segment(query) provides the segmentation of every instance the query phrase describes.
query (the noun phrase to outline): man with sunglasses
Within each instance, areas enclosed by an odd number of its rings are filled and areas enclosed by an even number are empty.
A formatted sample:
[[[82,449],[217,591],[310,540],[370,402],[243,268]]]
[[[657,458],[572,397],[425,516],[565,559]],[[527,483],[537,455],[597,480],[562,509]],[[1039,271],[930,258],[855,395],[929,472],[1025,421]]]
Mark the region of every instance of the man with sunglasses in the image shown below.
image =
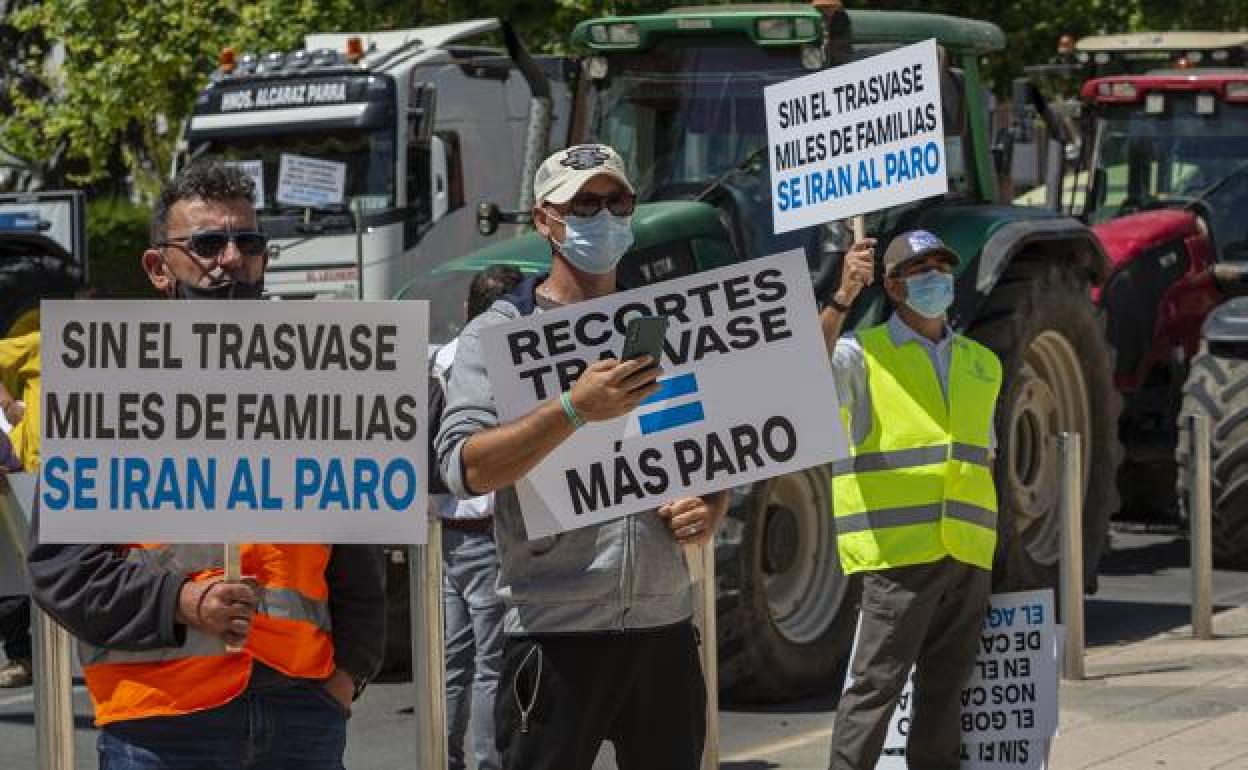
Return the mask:
[[[894,708],[911,670],[915,668],[913,707],[905,760],[911,770],[957,770],[960,766],[960,694],[973,666],[990,591],[996,536],[996,498],[991,469],[995,449],[994,414],[1002,379],[1001,363],[989,349],[949,329],[946,313],[953,300],[958,255],[928,231],[916,230],[895,236],[883,257],[884,288],[896,311],[886,323],[840,338],[843,323],[860,291],[875,280],[874,239],[856,242],[845,257],[840,283],[821,315],[843,419],[850,442],[850,457],[833,467],[834,516],[841,563],[845,574],[862,573],[862,610],[850,675],[852,681],[838,704],[832,742],[831,770],[869,770],[876,766]]]
[[[381,665],[384,635],[384,561],[375,546],[244,544],[240,551],[245,582],[222,580],[222,546],[147,544],[38,545],[27,559],[33,596],[46,611],[79,639],[85,678],[95,708],[100,766],[104,770],[151,770],[171,767],[342,770],[350,703]],[[211,161],[190,166],[164,187],[151,223],[151,246],[141,255],[142,266],[156,291],[175,299],[236,299],[261,297],[268,243],[258,231],[252,180],[236,168]]]
[[[605,296],[616,290],[616,266],[630,246],[634,193],[618,153],[604,145],[582,145],[555,153],[536,172],[534,221],[552,251],[550,274],[530,277],[468,325],[461,334],[437,443],[440,466],[449,488],[461,498],[497,491],[494,528],[500,560],[498,593],[506,605],[504,654],[495,712],[497,746],[507,770],[590,770],[603,740],[612,740],[621,770],[693,770],[700,765],[705,729],[706,695],[691,618],[692,597],[681,545],[706,543],[726,511],[727,495],[678,499],[650,512],[537,540],[527,538],[514,484],[584,423],[626,415],[656,390],[657,362],[645,358],[628,361],[610,359],[591,364],[572,387],[515,421],[500,425],[482,355],[481,331],[522,316]]]

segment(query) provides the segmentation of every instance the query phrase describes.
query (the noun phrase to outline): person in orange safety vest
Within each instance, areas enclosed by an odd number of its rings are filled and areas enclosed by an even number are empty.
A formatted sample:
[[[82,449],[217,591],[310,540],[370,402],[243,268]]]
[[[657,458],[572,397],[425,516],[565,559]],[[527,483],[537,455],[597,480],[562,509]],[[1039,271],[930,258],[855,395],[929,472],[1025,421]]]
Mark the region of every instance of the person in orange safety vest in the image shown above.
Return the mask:
[[[241,547],[242,582],[224,580],[222,545],[133,544],[35,545],[27,558],[33,596],[39,605],[79,640],[81,661],[99,728],[98,751],[102,770],[145,770],[166,767],[342,770],[350,704],[381,666],[384,640],[384,563],[379,546],[246,544]],[[153,215],[150,247],[142,254],[142,265],[157,292],[178,299],[260,299],[268,254],[267,239],[258,231],[253,180],[236,167],[203,160],[185,169],[163,189]]]

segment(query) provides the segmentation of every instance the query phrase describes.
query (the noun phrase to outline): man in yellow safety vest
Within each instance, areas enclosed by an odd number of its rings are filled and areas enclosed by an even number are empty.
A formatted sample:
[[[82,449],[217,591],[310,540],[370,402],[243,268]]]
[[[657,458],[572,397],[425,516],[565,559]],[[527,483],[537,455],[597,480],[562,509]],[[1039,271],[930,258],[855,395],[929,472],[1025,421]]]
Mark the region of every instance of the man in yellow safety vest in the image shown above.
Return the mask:
[[[894,237],[883,257],[884,286],[897,311],[886,323],[841,338],[843,321],[858,293],[874,279],[874,239],[856,242],[845,258],[841,282],[821,316],[850,447],[849,458],[834,465],[833,495],[839,554],[845,574],[862,573],[862,613],[848,687],[838,705],[832,744],[831,770],[872,770],[876,765],[897,700],[914,666],[914,705],[906,753],[910,770],[957,770],[960,764],[960,691],[973,667],[982,620],[990,593],[990,574],[996,541],[996,496],[990,468],[995,449],[993,422],[1002,369],[994,353],[948,328],[946,313],[953,300],[957,255],[929,231],[915,230]]]

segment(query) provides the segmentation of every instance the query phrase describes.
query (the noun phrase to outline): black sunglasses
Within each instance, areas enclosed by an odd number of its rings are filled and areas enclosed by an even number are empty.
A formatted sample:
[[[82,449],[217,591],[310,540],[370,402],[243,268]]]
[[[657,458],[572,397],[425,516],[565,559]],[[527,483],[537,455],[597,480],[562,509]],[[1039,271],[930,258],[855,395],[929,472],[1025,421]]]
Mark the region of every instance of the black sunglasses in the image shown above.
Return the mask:
[[[622,217],[633,215],[635,208],[636,198],[633,193],[623,191],[604,195],[596,195],[588,193],[578,193],[566,205],[570,214],[585,218],[597,215],[605,206],[611,214]]]
[[[158,243],[160,247],[176,246],[187,250],[193,256],[204,259],[219,259],[224,253],[229,243],[233,242],[243,258],[256,258],[265,254],[268,247],[268,238],[264,234],[254,231],[243,231],[239,232],[214,230],[206,230],[193,233],[187,237],[171,239]]]

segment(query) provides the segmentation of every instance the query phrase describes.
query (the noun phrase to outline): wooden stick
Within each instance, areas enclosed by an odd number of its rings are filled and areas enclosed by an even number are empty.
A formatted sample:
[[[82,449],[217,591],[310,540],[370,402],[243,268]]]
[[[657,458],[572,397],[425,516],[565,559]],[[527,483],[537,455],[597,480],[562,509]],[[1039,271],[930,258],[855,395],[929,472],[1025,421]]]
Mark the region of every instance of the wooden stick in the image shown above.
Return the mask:
[[[224,544],[224,580],[228,582],[237,582],[241,580],[241,561],[240,546],[237,544]],[[232,653],[236,653],[242,650],[241,646],[226,644],[226,651]]]
[[[865,232],[865,221],[863,215],[856,215],[851,220],[851,224],[855,241],[861,241],[866,237]]]
[[[229,582],[236,582],[241,580],[241,569],[240,546],[237,544],[224,544],[224,579]]]
[[[703,550],[702,546],[691,544],[684,544],[683,548],[686,564],[689,571],[691,583],[696,584],[701,582],[705,576],[705,565],[703,557]]]

